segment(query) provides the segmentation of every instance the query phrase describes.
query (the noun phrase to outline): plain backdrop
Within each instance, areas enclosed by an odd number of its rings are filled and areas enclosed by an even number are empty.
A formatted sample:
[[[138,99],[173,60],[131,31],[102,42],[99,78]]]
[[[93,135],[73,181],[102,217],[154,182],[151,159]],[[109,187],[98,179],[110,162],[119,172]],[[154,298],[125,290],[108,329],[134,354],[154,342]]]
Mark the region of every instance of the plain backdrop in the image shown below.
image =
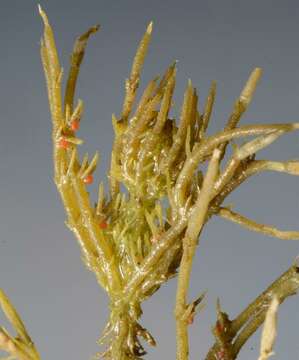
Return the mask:
[[[202,107],[211,81],[217,79],[218,93],[210,131],[222,129],[234,102],[250,72],[257,65],[264,69],[263,77],[250,108],[242,120],[242,124],[299,121],[299,1],[253,0],[249,1],[223,0],[106,1],[98,0],[41,0],[41,4],[46,11],[54,28],[62,64],[67,69],[74,38],[93,24],[100,23],[103,29],[91,39],[79,79],[77,95],[84,100],[86,110],[79,135],[86,141],[81,150],[91,154],[98,149],[103,157],[95,176],[96,182],[91,187],[91,196],[95,195],[96,183],[106,176],[112,141],[111,113],[119,114],[124,94],[124,81],[129,72],[135,49],[149,21],[154,20],[153,38],[144,68],[141,91],[150,78],[163,72],[174,59],[178,59],[178,72],[173,115],[178,116],[184,89],[189,77],[198,89]],[[73,236],[64,225],[65,213],[53,182],[51,128],[45,84],[38,48],[43,28],[35,0],[1,0],[0,5],[0,235],[0,285],[7,293],[21,314],[41,354],[43,359],[87,359],[100,350],[96,343],[108,315],[106,295],[98,286],[92,273],[88,272],[81,262],[79,249]],[[191,294],[192,298],[207,288],[206,306],[191,328],[191,359],[203,359],[213,339],[210,329],[215,320],[215,303],[219,295],[224,309],[232,318],[288,267],[299,253],[299,242],[283,241],[253,233],[218,218],[213,218],[204,231],[194,264]],[[254,219],[286,229],[298,229],[299,191],[298,178],[282,174],[267,173],[258,176],[240,187],[227,201],[235,204],[235,209]],[[176,281],[172,280],[144,305],[142,324],[152,332],[159,346],[150,350],[145,359],[175,359],[175,326],[173,315]],[[299,317],[299,296],[287,300],[280,308],[276,359],[299,359],[298,327]],[[260,154],[258,158],[286,159],[299,157],[298,133],[285,136]],[[257,359],[260,331],[242,349],[240,360]],[[7,325],[2,314],[0,320]]]

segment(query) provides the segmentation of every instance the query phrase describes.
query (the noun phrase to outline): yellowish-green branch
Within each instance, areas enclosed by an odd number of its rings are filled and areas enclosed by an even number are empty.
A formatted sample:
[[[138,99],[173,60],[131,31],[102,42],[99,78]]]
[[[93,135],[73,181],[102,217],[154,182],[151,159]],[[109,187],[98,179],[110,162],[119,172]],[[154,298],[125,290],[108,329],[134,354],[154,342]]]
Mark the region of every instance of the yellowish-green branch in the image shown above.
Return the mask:
[[[283,231],[276,228],[272,226],[258,223],[250,219],[227,208],[221,208],[217,214],[224,218],[240,225],[248,229],[249,230],[257,232],[284,240],[299,240],[299,231]]]
[[[176,323],[177,352],[176,359],[179,360],[187,360],[189,355],[188,326],[188,318],[186,318],[187,302],[187,297],[190,284],[191,271],[199,234],[201,231],[204,224],[216,177],[218,173],[220,151],[216,149],[214,152],[208,167],[207,173],[204,179],[202,188],[197,201],[191,212],[183,242],[183,253],[179,269],[177,291],[175,311]]]
[[[76,139],[75,134],[66,128],[66,120],[63,115],[61,96],[61,72],[55,43],[54,36],[46,15],[39,6],[40,13],[43,19],[45,27],[44,37],[42,45],[42,55],[46,61],[42,62],[47,65],[44,69],[48,86],[48,90],[52,113],[53,123],[53,137],[55,180],[58,190],[63,200],[66,211],[69,217],[68,221],[75,234],[80,238],[79,243],[85,256],[86,260],[93,270],[96,262],[100,265],[101,270],[107,278],[104,283],[109,284],[109,287],[113,293],[120,290],[121,277],[117,266],[114,262],[113,252],[110,245],[101,235],[101,230],[96,228],[94,215],[91,211],[88,194],[83,179],[78,178],[76,171],[72,171],[68,179],[66,176],[71,159],[73,159],[73,163],[80,167],[77,153],[72,151],[71,139]],[[83,37],[75,47],[77,52],[74,56],[77,67],[81,63],[87,39],[94,30],[83,35]],[[69,106],[73,105],[68,101],[72,101],[74,90],[69,84],[66,103]],[[59,135],[64,131],[66,134],[63,139],[66,143],[66,148],[61,147],[59,142],[63,138]],[[94,170],[96,160],[90,164],[93,169],[87,167],[88,171]],[[103,284],[103,276],[99,276],[98,270],[96,271],[97,277]],[[76,78],[79,70],[74,68],[75,70],[71,70],[70,76],[74,76],[74,71],[76,70]],[[75,78],[69,83],[75,85]],[[78,221],[79,216],[85,222]],[[82,47],[78,50],[78,44]],[[75,66],[72,64],[71,69]]]
[[[11,324],[18,336],[14,337],[4,328],[0,326],[0,349],[8,353],[14,358],[21,360],[40,360],[40,356],[36,348],[27,331],[25,326],[18,313],[9,299],[6,295],[3,290],[0,289],[0,305],[7,319]]]

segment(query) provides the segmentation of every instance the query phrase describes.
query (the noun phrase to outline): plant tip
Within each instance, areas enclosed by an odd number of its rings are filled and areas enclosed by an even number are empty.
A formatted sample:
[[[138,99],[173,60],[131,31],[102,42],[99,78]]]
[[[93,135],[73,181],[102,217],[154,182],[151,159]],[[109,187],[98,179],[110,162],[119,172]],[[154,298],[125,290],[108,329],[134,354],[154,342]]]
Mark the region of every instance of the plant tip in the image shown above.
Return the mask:
[[[151,34],[152,33],[153,25],[153,21],[150,21],[150,22],[147,27],[147,31],[146,29],[147,34]]]

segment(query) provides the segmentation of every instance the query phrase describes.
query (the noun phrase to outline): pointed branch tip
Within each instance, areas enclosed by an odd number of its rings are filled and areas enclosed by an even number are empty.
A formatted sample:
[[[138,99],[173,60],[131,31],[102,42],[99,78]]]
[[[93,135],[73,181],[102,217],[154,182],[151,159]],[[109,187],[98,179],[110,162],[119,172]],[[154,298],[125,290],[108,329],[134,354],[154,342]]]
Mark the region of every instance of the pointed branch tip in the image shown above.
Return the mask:
[[[148,24],[147,28],[146,32],[148,32],[146,33],[150,35],[152,33],[153,25],[153,21],[152,21]]]
[[[252,98],[262,74],[262,69],[258,67],[251,72],[251,73],[242,91],[240,96],[240,100],[243,102],[246,107],[251,103]]]
[[[40,4],[38,4],[38,9],[39,13],[42,18],[44,22],[44,24],[48,26],[49,24],[48,18],[45,12],[42,8]]]

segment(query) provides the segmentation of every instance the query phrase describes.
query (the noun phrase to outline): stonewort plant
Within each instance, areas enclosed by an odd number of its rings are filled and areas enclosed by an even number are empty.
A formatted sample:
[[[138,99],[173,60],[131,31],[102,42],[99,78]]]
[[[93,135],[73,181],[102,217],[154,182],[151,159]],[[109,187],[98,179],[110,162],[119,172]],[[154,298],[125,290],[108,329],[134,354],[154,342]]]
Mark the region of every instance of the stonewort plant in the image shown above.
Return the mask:
[[[62,98],[62,85],[63,72],[59,60],[52,29],[44,11],[38,7],[45,27],[40,49],[46,81],[53,126],[52,138],[53,142],[54,180],[61,197],[67,216],[66,224],[76,237],[82,252],[82,258],[88,269],[94,273],[98,283],[106,292],[110,300],[110,318],[99,341],[102,349],[96,357],[115,360],[142,359],[146,353],[142,340],[155,347],[154,337],[140,322],[142,303],[156,292],[170,278],[177,277],[177,289],[175,310],[177,350],[177,360],[189,359],[188,330],[204,301],[205,293],[190,301],[188,296],[193,259],[204,227],[211,217],[216,215],[252,230],[284,240],[299,240],[299,231],[283,231],[269,225],[261,224],[238,213],[225,203],[226,197],[253,175],[266,171],[274,171],[299,176],[299,161],[276,161],[256,158],[257,152],[271,144],[280,137],[299,128],[299,123],[239,125],[239,120],[249,105],[261,75],[261,68],[254,69],[235,103],[223,130],[208,136],[207,131],[216,94],[216,83],[212,83],[203,109],[198,109],[198,94],[189,80],[184,95],[179,123],[170,114],[176,79],[176,62],[172,63],[161,78],[156,77],[148,83],[140,99],[136,101],[142,67],[152,34],[152,22],[148,26],[135,55],[130,75],[125,84],[125,94],[121,115],[111,115],[115,135],[109,172],[109,192],[105,191],[103,183],[99,184],[97,202],[93,203],[88,192],[99,157],[98,152],[90,159],[86,153],[81,160],[77,149],[84,141],[77,136],[83,117],[83,103],[81,99],[74,104],[76,83],[88,40],[100,27],[92,27],[75,41],[65,91]],[[238,315],[232,320],[217,302],[217,320],[213,330],[215,342],[206,356],[205,360],[232,360],[237,358],[240,350],[253,333],[264,323],[259,360],[266,360],[272,354],[276,334],[277,308],[287,297],[296,293],[299,286],[299,267],[296,262]],[[38,360],[40,356],[21,319],[6,295],[0,291],[0,302],[2,309],[15,330],[15,335],[10,334],[4,327],[0,327],[0,349],[10,354],[7,359]],[[235,139],[249,138],[241,145],[237,145]],[[227,148],[232,152],[230,157],[225,156]]]

